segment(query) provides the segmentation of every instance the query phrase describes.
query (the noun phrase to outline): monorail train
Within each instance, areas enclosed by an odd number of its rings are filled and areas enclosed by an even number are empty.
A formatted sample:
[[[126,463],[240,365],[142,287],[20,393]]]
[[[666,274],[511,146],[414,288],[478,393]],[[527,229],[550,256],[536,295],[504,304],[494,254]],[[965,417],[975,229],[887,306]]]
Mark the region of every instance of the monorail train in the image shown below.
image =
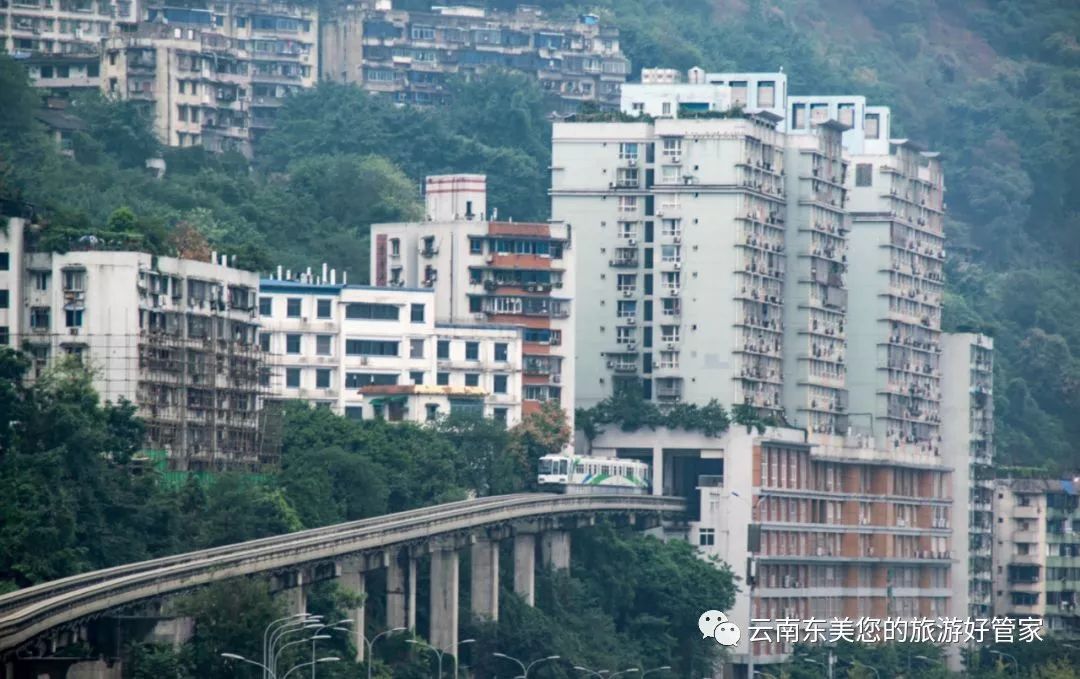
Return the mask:
[[[650,465],[629,459],[583,457],[559,455],[548,455],[540,458],[538,482],[542,490],[565,493],[621,493],[644,494],[649,492],[651,477]]]

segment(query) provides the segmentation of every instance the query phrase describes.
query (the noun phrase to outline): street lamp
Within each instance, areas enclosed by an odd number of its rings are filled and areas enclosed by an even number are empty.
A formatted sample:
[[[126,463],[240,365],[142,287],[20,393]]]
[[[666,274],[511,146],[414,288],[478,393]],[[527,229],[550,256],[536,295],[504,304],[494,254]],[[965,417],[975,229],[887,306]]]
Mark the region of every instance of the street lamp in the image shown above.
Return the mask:
[[[257,666],[263,669],[264,673],[264,677],[268,675],[271,679],[276,679],[275,675],[269,669],[266,665],[246,658],[237,654],[229,653],[221,653],[220,655],[225,658],[230,660],[239,661]]]
[[[650,673],[671,670],[671,666],[662,666],[643,671],[640,675],[643,677]]]
[[[624,674],[629,674],[638,673],[640,670],[637,668],[629,668],[624,670],[614,673],[610,675],[609,679],[614,679],[614,678]]]
[[[290,669],[283,675],[282,679],[286,679],[291,674],[298,669],[309,666],[315,667],[315,665],[322,663],[339,661],[341,659],[337,657],[324,657],[312,661],[299,664]]]
[[[272,657],[271,668],[276,675],[277,669],[277,664],[281,654],[287,648],[295,645],[304,644],[310,641],[314,644],[314,640],[321,639],[328,639],[332,636],[324,634],[320,635],[315,633],[312,637],[289,642],[284,644],[279,648],[276,651]]]
[[[850,665],[853,667],[863,667],[873,672],[876,678],[876,679],[880,679],[880,674],[877,668],[873,666],[867,664],[861,661],[855,660],[849,661],[844,661],[845,663]]]
[[[263,677],[266,679],[269,668],[265,668],[269,663],[269,639],[272,628],[276,632],[275,627],[282,623],[287,623],[279,626],[278,629],[290,626],[290,624],[302,624],[308,621],[309,617],[307,613],[303,612],[274,620],[270,622],[264,630],[263,636],[262,655],[262,663],[264,667]]]
[[[298,619],[281,626],[271,632],[267,649],[267,656],[264,662],[269,667],[276,671],[275,659],[275,651],[279,642],[286,636],[307,630],[316,629],[322,625],[321,620],[322,616],[305,616],[304,618]]]
[[[365,643],[367,654],[367,679],[371,679],[373,655],[373,649],[376,642],[381,638],[388,635],[405,630],[405,627],[396,627],[384,631],[375,635],[370,641],[364,634],[361,640]]]
[[[454,662],[454,679],[458,679],[459,651],[461,646],[466,644],[475,643],[476,639],[471,639],[462,640],[458,642],[455,646],[455,650],[453,658]]]
[[[603,675],[607,674],[610,670],[605,670],[595,671],[585,667],[581,666],[574,666],[573,669],[579,671],[587,673],[592,676],[594,676],[598,679],[604,679]]]
[[[997,655],[1003,658],[1007,658],[1013,662],[1013,673],[1014,677],[1018,676],[1018,669],[1019,667],[1018,662],[1015,657],[1009,654],[1004,652],[990,649],[989,653],[993,655]]]
[[[421,646],[422,648],[430,650],[437,655],[438,663],[438,679],[442,679],[442,664],[444,652],[443,651],[420,640],[416,639],[408,639],[405,643],[415,644]]]
[[[811,658],[802,658],[801,660],[807,663],[820,666],[825,669],[827,676],[832,679],[832,665],[821,662]]]
[[[510,660],[518,664],[522,669],[522,679],[528,679],[528,674],[532,667],[537,664],[548,661],[558,660],[561,656],[555,655],[549,656],[535,660],[528,664],[527,666],[516,658],[505,654],[496,652],[493,656]],[[610,675],[610,677],[614,677],[616,675]]]
[[[340,631],[350,631],[345,627],[341,627],[338,625],[347,625],[353,623],[353,619],[347,618],[336,622],[319,626],[315,631],[311,641],[312,646],[311,651],[311,656],[312,660],[311,664],[312,672],[311,670],[312,679],[315,679],[316,673],[316,664],[315,660],[316,648],[316,643],[319,636],[323,630]]]

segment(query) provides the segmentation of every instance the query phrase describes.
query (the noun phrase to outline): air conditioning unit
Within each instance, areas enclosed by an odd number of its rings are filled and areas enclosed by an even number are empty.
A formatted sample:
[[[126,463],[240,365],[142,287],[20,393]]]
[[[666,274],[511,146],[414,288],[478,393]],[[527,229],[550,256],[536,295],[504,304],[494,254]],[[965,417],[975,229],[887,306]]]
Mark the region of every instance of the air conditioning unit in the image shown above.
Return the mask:
[[[492,254],[488,254],[485,259],[486,263],[490,264],[494,262],[494,255]]]
[[[637,244],[637,240],[631,237],[628,241],[628,245],[631,246],[636,246]]]
[[[673,238],[673,242],[677,244],[680,244],[682,239],[681,240],[681,236],[677,235],[676,234]]]
[[[553,383],[557,384],[561,383],[561,375],[557,374],[552,374],[550,377],[550,381]]]
[[[664,212],[662,211],[657,211],[655,214],[656,217],[662,217],[664,216]]]
[[[658,369],[660,368],[660,364],[659,361],[654,361],[653,363],[653,367],[654,369]]]
[[[360,358],[360,365],[364,366],[368,365],[369,361],[368,357],[364,356]]]
[[[671,288],[671,296],[675,297],[679,296],[681,291],[680,288]]]
[[[612,369],[614,368],[615,362],[611,360],[610,360],[608,361],[607,362],[607,368]]]
[[[674,342],[668,342],[666,346],[667,350],[672,351],[677,350],[677,344]]]
[[[636,343],[630,343],[628,344],[627,345],[627,350],[630,351],[636,351],[637,347]]]
[[[674,264],[674,268],[677,270],[681,269],[682,263],[680,262],[675,262]]]
[[[71,327],[73,328],[69,328],[69,334],[75,336],[79,335],[79,328],[75,327]]]
[[[680,155],[676,155],[671,157],[671,162],[674,163],[681,163],[681,157]]]
[[[636,167],[637,165],[637,160],[636,158],[632,158],[627,161],[628,166],[632,167]]]
[[[634,317],[627,317],[625,322],[629,325],[635,325],[636,323],[636,318]]]
[[[632,297],[634,293],[633,290],[629,289],[625,289],[624,291],[623,289],[623,296],[628,298]]]

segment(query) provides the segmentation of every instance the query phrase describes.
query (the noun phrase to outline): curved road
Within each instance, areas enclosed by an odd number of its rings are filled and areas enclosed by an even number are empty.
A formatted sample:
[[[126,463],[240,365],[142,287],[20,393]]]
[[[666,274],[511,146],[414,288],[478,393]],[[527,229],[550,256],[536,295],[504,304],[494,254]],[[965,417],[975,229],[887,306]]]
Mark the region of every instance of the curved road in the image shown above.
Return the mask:
[[[128,604],[165,595],[228,578],[292,569],[299,565],[332,562],[345,556],[377,551],[397,545],[420,542],[443,535],[467,532],[517,521],[603,514],[673,515],[685,511],[684,499],[642,495],[559,495],[538,493],[500,496],[457,502],[173,556],[82,574],[20,590],[0,597],[0,652],[10,652],[48,630]]]

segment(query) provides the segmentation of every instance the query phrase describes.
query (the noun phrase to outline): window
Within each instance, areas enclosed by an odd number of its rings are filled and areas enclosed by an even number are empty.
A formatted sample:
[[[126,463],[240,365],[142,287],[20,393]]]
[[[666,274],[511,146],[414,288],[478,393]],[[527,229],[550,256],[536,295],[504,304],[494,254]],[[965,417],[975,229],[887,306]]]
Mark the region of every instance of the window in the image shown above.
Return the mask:
[[[331,385],[331,370],[321,368],[316,370],[316,388],[325,389],[329,389]]]
[[[412,339],[410,342],[410,358],[424,358],[424,339]]]
[[[0,326],[0,345],[10,345],[10,330],[9,326]]]
[[[495,343],[494,348],[494,361],[508,361],[508,345],[505,343]]]
[[[424,381],[424,372],[420,371],[414,371],[410,373],[410,381],[415,385],[423,385]]]
[[[449,386],[449,373],[445,372],[438,372],[437,375],[437,385],[442,386]]]
[[[5,309],[9,308],[10,300],[10,292],[6,289],[0,289],[0,309]]]
[[[840,123],[849,127],[854,127],[855,105],[854,103],[840,103],[838,106],[838,120]]]
[[[84,291],[86,287],[86,273],[85,269],[66,269],[62,271],[63,285],[64,291]]]
[[[671,106],[671,102],[666,101],[662,103],[662,115],[671,115],[672,108]]]
[[[82,327],[84,320],[84,311],[81,309],[69,309],[65,311],[65,319],[66,327],[73,328]]]
[[[344,414],[347,419],[355,421],[361,421],[363,418],[363,410],[362,406],[345,406]]]
[[[272,317],[272,297],[259,297],[259,312],[261,316],[268,317]]]
[[[635,328],[631,327],[618,327],[617,329],[616,344],[629,344],[635,342]]]
[[[328,356],[332,355],[332,344],[333,336],[329,335],[316,335],[316,354],[322,356]]]
[[[662,153],[666,158],[681,157],[681,138],[664,138],[663,141]]]
[[[676,183],[681,181],[681,167],[677,165],[664,165],[661,170],[661,181],[665,183]]]
[[[287,298],[287,317],[292,318],[297,318],[301,317],[301,306],[302,300],[299,298]]]
[[[425,304],[411,304],[410,311],[410,319],[412,323],[423,323],[425,319]]]
[[[677,245],[661,245],[661,254],[662,262],[669,263],[674,263],[681,262],[681,247]]]
[[[346,318],[353,320],[365,319],[378,320],[399,320],[399,307],[388,304],[360,303],[351,303],[346,305]]]
[[[632,274],[619,274],[617,278],[617,289],[621,292],[634,292],[636,289],[636,275]]]
[[[638,156],[638,143],[620,143],[619,148],[619,160],[637,160]]]
[[[503,394],[507,393],[508,385],[508,377],[505,375],[494,375],[493,386],[493,392],[499,394]]]
[[[301,369],[297,368],[286,368],[286,388],[299,388],[301,380]]]
[[[498,408],[494,408],[493,413],[493,418],[497,421],[502,422],[504,425],[507,421],[508,409],[500,407]]]
[[[758,83],[757,102],[757,107],[762,108],[772,108],[775,104],[775,81],[762,81]]]
[[[480,375],[477,373],[467,373],[465,376],[465,386],[471,387],[475,387],[479,386],[479,381]]]
[[[748,85],[747,81],[733,81],[729,83],[731,90],[731,102],[733,106],[744,107],[748,104]]]
[[[258,341],[261,351],[266,352],[270,352],[270,343],[271,337],[270,333],[259,333]]]
[[[438,340],[437,345],[437,359],[449,359],[450,355],[450,344],[449,340]]]
[[[48,290],[51,276],[50,272],[46,271],[33,271],[31,273],[34,289],[38,291],[44,291]]]
[[[332,312],[332,300],[328,299],[317,299],[317,318],[323,319],[327,319],[331,318]]]
[[[806,129],[806,104],[800,103],[792,104],[792,129]]]
[[[395,341],[378,340],[346,339],[346,355],[375,356],[399,356],[399,342]]]
[[[0,271],[8,271],[10,268],[10,254],[7,252],[0,252]]]
[[[286,352],[289,354],[299,354],[301,351],[301,334],[286,334]]]
[[[629,213],[636,212],[638,208],[638,200],[636,196],[618,196],[618,211],[624,213]]]
[[[400,239],[395,238],[390,240],[391,252],[391,256],[396,258],[400,256],[400,249],[401,243]]]
[[[477,255],[483,254],[483,239],[479,238],[471,237],[469,239],[469,250],[470,254]]]
[[[427,421],[435,421],[438,416],[438,404],[434,403],[429,403],[425,405],[425,416]]]
[[[479,342],[466,342],[465,349],[465,354],[466,360],[474,361],[479,360]]]
[[[810,121],[815,124],[820,124],[826,122],[828,119],[828,105],[823,103],[814,103],[810,105]]]
[[[396,385],[398,381],[398,374],[376,373],[356,373],[346,372],[345,384],[346,388],[358,388],[371,385]]]
[[[864,135],[866,139],[878,139],[880,134],[880,115],[876,113],[866,113],[864,120]]]
[[[629,301],[621,300],[617,302],[617,318],[631,318],[636,317],[637,311],[637,303],[634,299]]]
[[[856,165],[856,186],[861,187],[867,187],[872,186],[873,165],[868,163],[860,163]]]

